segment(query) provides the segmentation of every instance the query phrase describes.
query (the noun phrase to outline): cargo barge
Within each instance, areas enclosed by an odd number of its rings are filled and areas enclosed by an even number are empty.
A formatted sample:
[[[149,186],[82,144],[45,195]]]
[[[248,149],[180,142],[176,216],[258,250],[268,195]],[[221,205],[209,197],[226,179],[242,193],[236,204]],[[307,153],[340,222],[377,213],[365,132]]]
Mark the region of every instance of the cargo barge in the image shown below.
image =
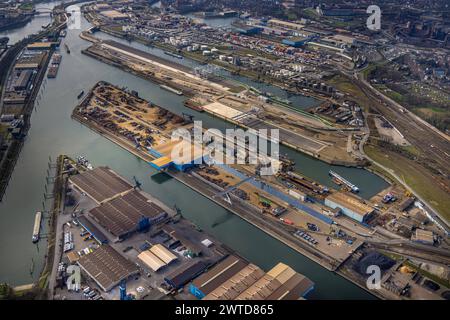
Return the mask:
[[[292,182],[298,185],[303,189],[308,192],[310,192],[314,194],[323,195],[327,194],[330,191],[327,187],[322,185],[303,176],[295,172],[290,171],[285,173],[284,178],[288,179]]]
[[[164,54],[180,59],[183,59],[183,56],[173,53],[169,51],[164,51]]]
[[[35,217],[35,221],[33,230],[32,241],[33,243],[37,243],[39,241],[40,237],[40,231],[41,225],[42,213],[39,211],[37,211]]]
[[[62,56],[58,54],[54,53],[52,57],[52,58],[49,69],[47,74],[47,78],[56,78],[56,76],[58,72]]]
[[[165,90],[169,91],[178,95],[183,95],[183,92],[179,90],[173,88],[166,85],[160,85],[160,88]]]
[[[334,182],[339,185],[343,184],[350,189],[353,193],[357,193],[359,192],[359,188],[358,187],[335,172],[331,170],[330,169],[329,174],[333,179],[333,183]]]
[[[202,106],[198,105],[197,105],[193,103],[188,100],[187,99],[184,103],[184,106],[193,110],[200,112],[204,112],[204,108]]]

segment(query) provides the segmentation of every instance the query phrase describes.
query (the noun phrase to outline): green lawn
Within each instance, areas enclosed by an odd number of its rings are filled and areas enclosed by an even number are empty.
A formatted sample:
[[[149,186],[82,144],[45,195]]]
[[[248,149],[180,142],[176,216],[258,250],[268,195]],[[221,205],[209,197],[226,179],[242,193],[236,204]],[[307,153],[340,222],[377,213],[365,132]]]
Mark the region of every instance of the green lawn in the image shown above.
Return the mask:
[[[403,178],[404,180],[414,191],[428,202],[450,222],[450,198],[447,192],[440,187],[438,181],[425,169],[412,160],[407,159],[393,152],[389,152],[386,150],[382,150],[371,145],[366,145],[364,149],[368,156],[383,165],[395,171],[398,176]]]

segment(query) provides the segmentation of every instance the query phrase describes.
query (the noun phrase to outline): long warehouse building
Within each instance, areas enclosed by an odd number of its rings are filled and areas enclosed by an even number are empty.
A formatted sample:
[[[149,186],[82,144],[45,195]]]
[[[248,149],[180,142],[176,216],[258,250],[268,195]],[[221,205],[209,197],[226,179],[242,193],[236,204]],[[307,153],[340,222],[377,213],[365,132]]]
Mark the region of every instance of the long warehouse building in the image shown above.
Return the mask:
[[[278,264],[267,273],[257,266],[247,262],[233,255],[231,255],[200,276],[190,283],[189,288],[190,293],[200,299],[213,300],[296,300],[307,295],[314,287],[314,283],[306,277],[298,273],[290,267],[282,263]]]

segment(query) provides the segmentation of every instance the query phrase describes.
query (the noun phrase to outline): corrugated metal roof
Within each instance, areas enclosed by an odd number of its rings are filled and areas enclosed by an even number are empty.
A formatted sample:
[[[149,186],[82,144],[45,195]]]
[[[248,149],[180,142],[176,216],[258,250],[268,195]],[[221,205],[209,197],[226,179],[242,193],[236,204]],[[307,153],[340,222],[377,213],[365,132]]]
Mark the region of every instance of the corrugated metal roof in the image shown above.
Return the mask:
[[[157,271],[163,267],[166,266],[166,263],[160,259],[150,251],[148,250],[141,252],[138,256],[138,258],[154,271]]]
[[[266,274],[238,296],[235,300],[264,300],[282,285],[278,280],[267,274]]]
[[[157,244],[150,248],[150,250],[151,252],[166,264],[169,264],[177,259],[177,257],[171,252],[161,244]]]
[[[124,257],[109,245],[102,245],[93,252],[83,256],[78,260],[78,264],[101,286],[103,290],[108,291],[116,285],[122,280],[138,272],[136,265]]]
[[[203,300],[231,300],[235,299],[238,295],[244,291],[253,284],[264,275],[264,271],[257,266],[253,264],[249,264],[244,268],[228,280],[207,295]]]
[[[231,255],[225,259],[193,281],[193,285],[201,291],[205,296],[211,292],[240,271],[248,265],[248,263],[241,259],[235,256]]]
[[[266,273],[279,281],[283,284],[284,283],[296,274],[296,271],[292,269],[292,268],[285,264],[280,262],[273,268],[269,271]]]
[[[300,297],[302,297],[310,291],[314,287],[314,283],[306,277],[300,274],[296,273],[294,276],[289,279],[281,286],[270,295],[267,298],[267,300],[296,300]]]
[[[187,267],[183,266],[183,267],[176,270],[164,278],[166,282],[175,288],[180,288],[205,270],[209,265],[203,261],[199,261],[193,264],[192,264]]]
[[[362,202],[364,201],[356,196],[346,193],[336,192],[329,195],[325,200],[331,201],[339,205],[349,209],[363,217],[367,214],[371,213],[374,209],[374,208]]]

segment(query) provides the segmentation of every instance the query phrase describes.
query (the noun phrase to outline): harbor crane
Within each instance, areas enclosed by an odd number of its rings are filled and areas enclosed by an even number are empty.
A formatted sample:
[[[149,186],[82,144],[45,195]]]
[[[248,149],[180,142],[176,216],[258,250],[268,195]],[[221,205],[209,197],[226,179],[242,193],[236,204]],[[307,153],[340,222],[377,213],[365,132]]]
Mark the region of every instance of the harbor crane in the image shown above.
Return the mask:
[[[133,176],[133,179],[135,183],[134,188],[135,189],[137,189],[142,190],[141,185],[142,187],[142,183],[135,177],[137,176]]]
[[[231,205],[232,205],[232,203],[229,193],[235,190],[241,185],[246,182],[255,177],[254,175],[249,177],[248,177],[229,187],[225,189],[225,190],[214,195],[213,198],[218,197],[223,197],[223,199]]]

